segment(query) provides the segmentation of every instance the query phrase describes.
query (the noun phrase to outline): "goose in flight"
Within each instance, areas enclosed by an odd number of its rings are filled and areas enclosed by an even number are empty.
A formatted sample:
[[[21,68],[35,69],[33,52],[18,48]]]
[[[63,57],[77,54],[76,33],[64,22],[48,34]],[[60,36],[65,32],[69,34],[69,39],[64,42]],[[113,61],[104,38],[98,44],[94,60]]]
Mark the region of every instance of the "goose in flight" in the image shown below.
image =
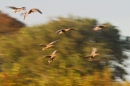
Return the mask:
[[[98,31],[99,30],[107,27],[107,25],[99,25],[93,28],[94,31]]]
[[[34,8],[30,9],[30,10],[25,12],[24,14],[23,12],[24,16],[24,21],[27,15],[35,12],[39,12],[41,15],[42,13],[39,9],[35,8]]]
[[[95,52],[97,52],[97,48],[94,48],[93,46],[91,54],[88,56],[86,57],[89,57],[89,61],[92,61],[95,57],[96,56],[101,54],[97,53]]]
[[[47,49],[55,45],[53,44],[58,41],[60,40],[56,40],[56,41],[51,42],[48,44],[47,45],[39,44],[41,46],[45,46],[41,49],[43,50]]]
[[[95,52],[97,52],[97,48],[92,48],[92,51],[90,55],[88,56],[79,56],[82,57],[89,58],[88,62],[89,61],[92,61],[95,57],[96,56],[100,54]]]
[[[13,9],[13,11],[14,13],[19,12],[26,9],[26,7],[24,7],[18,8],[13,6],[9,6],[7,7]]]
[[[54,52],[50,55],[46,55],[42,57],[50,58],[48,61],[49,64],[53,61],[56,56],[56,54],[57,50],[53,51]]]
[[[68,29],[64,29],[58,30],[54,33],[63,34],[71,30],[77,31],[75,29],[71,28],[66,28]]]

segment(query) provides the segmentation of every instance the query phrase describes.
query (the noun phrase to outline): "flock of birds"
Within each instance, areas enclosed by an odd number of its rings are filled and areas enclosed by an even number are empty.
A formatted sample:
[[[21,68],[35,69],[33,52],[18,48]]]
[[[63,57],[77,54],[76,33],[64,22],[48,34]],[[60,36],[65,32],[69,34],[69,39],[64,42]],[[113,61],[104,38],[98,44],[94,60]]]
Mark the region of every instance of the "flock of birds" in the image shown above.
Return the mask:
[[[97,48],[94,48],[93,46],[91,54],[88,56],[82,56],[89,59],[87,60],[89,61],[93,61],[93,60],[95,57],[96,56],[101,54],[97,53],[95,52],[97,52]],[[39,12],[41,15],[42,13],[39,9],[35,8],[30,9],[29,11],[25,11],[25,12],[20,14],[24,15],[24,21],[27,15],[35,12]],[[50,58],[48,61],[49,64],[53,61],[56,56],[56,54],[57,50],[54,50],[51,55],[46,55],[42,57],[45,57]],[[75,29],[71,28],[68,28],[64,29],[58,30],[54,33],[63,34],[64,34],[72,30],[75,31],[77,31]],[[41,49],[44,50],[45,50],[54,46],[54,42],[55,43],[60,40],[55,40],[57,41],[50,42],[50,43],[46,45],[42,44],[38,44],[41,46],[45,46]],[[14,13],[19,12],[27,9],[25,8],[27,7],[16,8],[18,7],[11,6],[7,6],[12,9],[13,9],[13,11]],[[97,26],[96,26],[92,29],[95,31],[97,31],[107,27],[107,25],[99,25]]]
[[[26,11],[26,9],[26,7],[24,7],[18,8],[13,6],[9,6],[7,7],[13,9],[14,14],[15,13],[17,12],[24,11],[25,9],[25,12],[24,12],[20,14],[24,15],[24,21],[27,15],[35,12],[39,12],[41,15],[42,13],[39,9],[35,8],[29,9],[31,10]]]

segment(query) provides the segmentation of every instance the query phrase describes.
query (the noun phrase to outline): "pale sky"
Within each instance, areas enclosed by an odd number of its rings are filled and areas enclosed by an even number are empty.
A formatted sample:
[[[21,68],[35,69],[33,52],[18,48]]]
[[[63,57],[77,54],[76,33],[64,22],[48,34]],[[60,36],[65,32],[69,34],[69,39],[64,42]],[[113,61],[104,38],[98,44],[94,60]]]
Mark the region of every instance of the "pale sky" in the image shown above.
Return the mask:
[[[92,18],[98,19],[99,23],[101,23],[109,22],[116,26],[118,26],[118,28],[121,32],[121,34],[126,36],[129,35],[130,37],[130,29],[129,31],[130,25],[130,10],[129,12],[130,4],[130,0],[1,0],[0,5],[0,10],[1,10],[5,13],[6,13],[15,18],[16,18],[21,21],[25,23],[30,26],[39,24],[46,23],[49,19],[51,17],[63,16],[64,17],[68,16],[70,14],[76,16]],[[26,20],[23,20],[23,17],[20,16],[18,12],[17,14],[12,13],[12,10],[7,8],[6,6],[14,6],[19,7],[26,6],[27,11],[28,10],[31,8],[36,8],[40,9],[43,13],[42,15],[38,13],[35,13],[28,16]]]
[[[21,21],[30,26],[42,24],[47,22],[48,20],[49,22],[49,18],[54,17],[61,16],[65,17],[69,15],[70,14],[76,16],[78,16],[86,18],[86,17],[90,18],[94,18],[99,21],[100,24],[107,22],[109,22],[114,25],[118,27],[116,28],[119,29],[121,34],[122,35],[126,36],[130,36],[130,9],[129,11],[130,5],[130,0],[1,0],[0,5],[0,10],[2,10],[2,12],[8,14],[12,17],[16,18]],[[12,13],[12,10],[6,7],[7,6],[12,6],[21,7],[25,6],[26,8],[26,10],[28,10],[32,8],[37,8],[41,10],[43,14],[35,13],[27,16],[26,20],[23,20],[23,17],[19,15],[21,14],[19,13]]]

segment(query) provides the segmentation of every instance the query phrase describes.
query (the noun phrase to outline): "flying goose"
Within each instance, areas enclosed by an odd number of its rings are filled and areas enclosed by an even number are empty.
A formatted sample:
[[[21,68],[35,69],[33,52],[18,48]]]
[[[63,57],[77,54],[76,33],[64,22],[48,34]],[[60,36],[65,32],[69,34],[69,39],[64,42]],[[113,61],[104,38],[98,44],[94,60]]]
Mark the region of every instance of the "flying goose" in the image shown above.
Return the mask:
[[[66,28],[68,29],[64,29],[58,30],[54,33],[63,34],[71,30],[77,31],[75,29],[71,28]]]
[[[56,56],[56,54],[57,50],[53,51],[54,52],[50,55],[46,55],[42,57],[45,57],[50,58],[48,61],[49,64],[53,61]]]
[[[107,27],[107,25],[99,25],[93,28],[94,31],[98,31],[99,30]]]
[[[93,46],[91,54],[88,56],[86,57],[89,57],[89,61],[92,61],[95,57],[96,56],[100,54],[95,52],[97,52],[97,48],[94,48]]]
[[[27,15],[35,12],[39,12],[41,15],[42,13],[39,9],[35,8],[34,8],[30,9],[30,10],[25,12],[24,14],[23,12],[24,16],[24,21]]]
[[[26,9],[26,7],[24,7],[18,8],[13,6],[9,6],[7,7],[13,9],[13,11],[14,13],[19,12]]]
[[[55,45],[53,45],[53,44],[58,41],[60,40],[55,40],[57,41],[50,42],[50,43],[46,45],[40,44],[40,46],[45,46],[41,49],[43,50],[47,49]]]

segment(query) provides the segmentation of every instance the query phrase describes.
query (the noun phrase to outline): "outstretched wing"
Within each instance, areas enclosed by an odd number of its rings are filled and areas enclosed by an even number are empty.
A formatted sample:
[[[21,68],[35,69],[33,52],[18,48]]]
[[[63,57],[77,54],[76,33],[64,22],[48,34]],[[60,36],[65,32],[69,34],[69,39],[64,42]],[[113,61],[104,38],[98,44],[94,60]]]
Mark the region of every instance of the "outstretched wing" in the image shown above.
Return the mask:
[[[76,30],[72,28],[68,28],[63,30],[68,31],[72,30],[76,31]]]
[[[60,40],[55,40],[57,41],[54,41],[48,44],[52,44]]]
[[[24,21],[25,19],[28,14],[27,10],[24,14]]]
[[[52,56],[48,55],[46,55],[37,59],[38,60],[42,58],[46,58],[44,57],[49,58]]]
[[[36,11],[42,14],[42,13],[39,9],[35,9],[35,11]]]
[[[25,9],[26,11],[26,7],[22,7],[24,11]]]
[[[43,44],[38,44],[36,45],[43,46],[47,46]]]
[[[68,31],[72,29],[70,28],[67,28],[63,30]]]
[[[60,33],[58,32],[62,31],[62,28],[61,30],[58,30],[54,33]]]
[[[80,56],[79,54],[79,57],[84,58],[88,58],[92,56]]]
[[[91,54],[95,54],[97,50],[97,48],[92,48],[92,50]]]
[[[13,6],[8,6],[8,8],[15,9],[17,8]]]
[[[58,51],[56,50],[52,52],[54,53],[50,54],[53,55]]]
[[[56,57],[51,57],[50,60],[54,61],[52,60]]]
[[[52,56],[48,55],[46,55],[42,57],[50,58]]]
[[[32,13],[33,12],[38,12],[42,14],[42,13],[39,9],[33,8],[30,10],[29,10],[28,14]]]
[[[92,29],[95,31],[99,31],[97,30],[103,29],[98,26],[97,26]]]

